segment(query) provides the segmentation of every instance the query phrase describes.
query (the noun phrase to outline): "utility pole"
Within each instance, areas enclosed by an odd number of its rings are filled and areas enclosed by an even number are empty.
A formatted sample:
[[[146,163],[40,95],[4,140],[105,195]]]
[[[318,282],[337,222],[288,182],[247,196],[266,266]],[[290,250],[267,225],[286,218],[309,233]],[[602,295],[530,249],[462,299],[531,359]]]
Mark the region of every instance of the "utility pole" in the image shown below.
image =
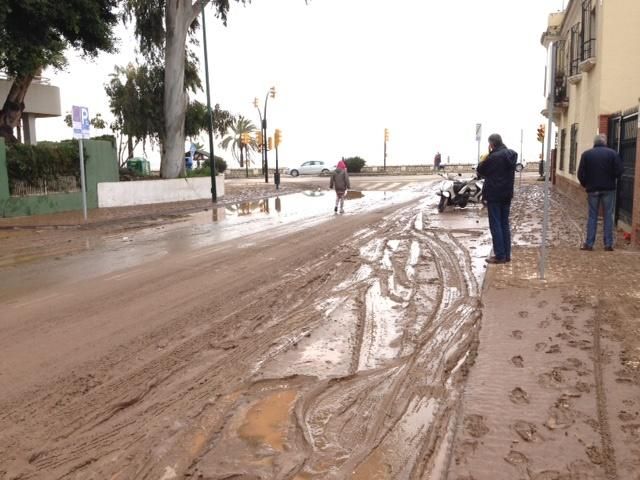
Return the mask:
[[[384,132],[384,151],[383,168],[386,173],[387,150],[387,143],[389,139],[389,129],[385,127]]]
[[[550,174],[551,138],[551,132],[553,125],[553,114],[555,102],[555,90],[554,86],[556,70],[556,65],[557,45],[555,42],[550,45],[551,51],[551,64],[549,80],[548,102],[547,109],[548,114],[547,137],[547,160],[544,165],[544,198],[543,221],[539,273],[539,280],[545,280],[546,248],[549,217],[549,186]]]
[[[208,65],[207,40],[206,29],[204,3],[201,10],[202,18],[203,40],[204,48],[205,72],[206,84],[206,89],[208,118],[208,122],[207,126],[209,139],[209,148],[210,156],[209,156],[211,176],[211,186],[212,202],[217,203],[216,167],[215,162],[213,139],[213,124],[211,104],[210,93],[209,68]]]

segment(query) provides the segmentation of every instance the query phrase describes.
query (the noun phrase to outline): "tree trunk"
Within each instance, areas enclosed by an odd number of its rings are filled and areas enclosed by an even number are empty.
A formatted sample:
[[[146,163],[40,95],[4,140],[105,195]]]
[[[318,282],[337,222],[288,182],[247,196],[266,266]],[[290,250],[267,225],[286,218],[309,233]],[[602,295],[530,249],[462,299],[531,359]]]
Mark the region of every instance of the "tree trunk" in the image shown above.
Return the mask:
[[[134,154],[134,150],[133,139],[131,135],[128,135],[127,146],[128,159],[129,159],[133,158]]]
[[[13,131],[18,125],[25,107],[24,100],[30,85],[34,77],[34,74],[29,74],[19,76],[14,79],[0,114],[0,138],[4,138],[7,143],[17,143],[18,141],[14,135]]]
[[[161,177],[166,178],[176,178],[184,171],[185,133],[185,116],[188,101],[184,85],[184,74],[186,50],[186,40],[189,27],[199,14],[203,6],[208,4],[210,0],[199,0],[195,2],[191,0],[166,0],[166,26],[164,108],[165,124],[161,164]]]

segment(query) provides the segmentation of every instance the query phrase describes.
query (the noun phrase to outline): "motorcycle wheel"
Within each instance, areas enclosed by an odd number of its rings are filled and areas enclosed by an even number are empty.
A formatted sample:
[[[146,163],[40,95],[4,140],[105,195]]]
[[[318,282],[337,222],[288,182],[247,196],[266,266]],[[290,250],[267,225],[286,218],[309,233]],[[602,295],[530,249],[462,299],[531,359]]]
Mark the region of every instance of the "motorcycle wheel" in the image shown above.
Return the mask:
[[[445,210],[447,199],[446,197],[442,196],[440,199],[438,206],[438,212],[441,213]]]

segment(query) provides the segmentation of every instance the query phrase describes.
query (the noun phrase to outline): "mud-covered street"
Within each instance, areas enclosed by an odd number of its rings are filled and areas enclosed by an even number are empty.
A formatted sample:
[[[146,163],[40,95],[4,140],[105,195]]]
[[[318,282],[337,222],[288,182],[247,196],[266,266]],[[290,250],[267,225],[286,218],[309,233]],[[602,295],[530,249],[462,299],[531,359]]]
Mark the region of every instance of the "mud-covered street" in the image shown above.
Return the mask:
[[[513,207],[514,255],[512,264],[484,268],[490,245],[485,211],[475,207],[437,214],[430,182],[388,192],[366,192],[347,201],[345,215],[333,215],[331,198],[313,191],[255,203],[254,207],[229,207],[108,235],[86,251],[3,266],[0,346],[0,479],[377,479],[636,479],[640,458],[636,443],[640,435],[639,254],[622,248],[613,253],[593,252],[589,261],[575,260],[583,227],[566,213],[573,205],[554,193],[547,281],[537,281],[537,258],[542,200],[540,183],[519,185]]]

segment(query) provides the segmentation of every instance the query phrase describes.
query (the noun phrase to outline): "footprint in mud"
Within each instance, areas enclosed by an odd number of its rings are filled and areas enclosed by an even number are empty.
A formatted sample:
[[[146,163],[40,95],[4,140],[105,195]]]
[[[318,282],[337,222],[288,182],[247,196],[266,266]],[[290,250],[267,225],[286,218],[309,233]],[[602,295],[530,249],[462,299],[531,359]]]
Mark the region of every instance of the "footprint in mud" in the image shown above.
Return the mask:
[[[634,443],[637,443],[638,439],[640,439],[640,424],[629,424],[621,426],[622,430],[625,434],[626,434],[628,438],[632,439]]]
[[[566,429],[575,423],[575,413],[572,409],[567,397],[561,397],[555,404],[554,406],[549,409],[549,418],[545,424],[545,426],[551,430],[562,429]]]
[[[519,340],[523,338],[523,332],[520,330],[513,330],[511,334],[512,337]]]
[[[529,460],[524,454],[515,450],[511,450],[508,455],[503,459],[510,464],[516,466],[523,466],[527,464]]]
[[[546,349],[548,344],[544,342],[539,342],[541,343],[536,343],[535,347],[535,351],[538,352],[542,351],[542,350]]]
[[[529,402],[528,395],[526,391],[519,387],[517,387],[510,392],[509,397],[512,402],[516,404],[528,404]]]
[[[588,383],[582,382],[577,382],[575,386],[575,388],[578,392],[583,393],[590,393],[591,389],[591,387]]]
[[[520,318],[527,318],[529,316],[529,312],[527,311],[519,311],[518,314]]]
[[[548,350],[545,351],[545,353],[550,354],[554,354],[561,353],[561,350],[559,345],[557,344],[553,344],[555,345],[551,345]]]
[[[604,463],[604,456],[602,451],[596,446],[591,446],[586,449],[586,453],[590,460],[593,464],[600,465]]]
[[[540,322],[539,321],[538,328],[539,328],[543,329],[549,327],[550,323],[548,320],[544,320]]]
[[[558,387],[562,384],[564,379],[560,370],[555,368],[550,372],[539,375],[538,379],[538,383],[542,386],[547,387]]]
[[[512,364],[518,368],[523,368],[524,364],[523,357],[519,355],[518,356],[514,356],[511,360]]]
[[[534,442],[540,440],[540,437],[537,432],[537,428],[535,425],[525,421],[520,420],[516,422],[513,426],[513,428],[518,435],[526,442]]]
[[[570,369],[575,369],[575,370],[579,369],[583,366],[583,362],[580,360],[576,358],[572,357],[565,359],[565,366]]]
[[[455,457],[455,461],[456,465],[465,464],[467,463],[470,457],[474,454],[477,449],[478,445],[478,440],[463,440],[460,444],[456,450]],[[472,479],[474,477],[459,477],[458,480],[461,478],[468,478]]]
[[[623,410],[619,412],[618,417],[621,421],[626,422],[637,420],[638,418],[639,413],[638,412],[632,413]]]
[[[548,304],[548,302],[544,300],[540,302],[539,302],[537,306],[539,307],[537,308],[543,308],[547,306]]]
[[[489,432],[489,428],[485,425],[485,419],[482,415],[467,415],[464,420],[464,427],[466,432],[471,436],[475,438],[479,438],[485,435]]]

